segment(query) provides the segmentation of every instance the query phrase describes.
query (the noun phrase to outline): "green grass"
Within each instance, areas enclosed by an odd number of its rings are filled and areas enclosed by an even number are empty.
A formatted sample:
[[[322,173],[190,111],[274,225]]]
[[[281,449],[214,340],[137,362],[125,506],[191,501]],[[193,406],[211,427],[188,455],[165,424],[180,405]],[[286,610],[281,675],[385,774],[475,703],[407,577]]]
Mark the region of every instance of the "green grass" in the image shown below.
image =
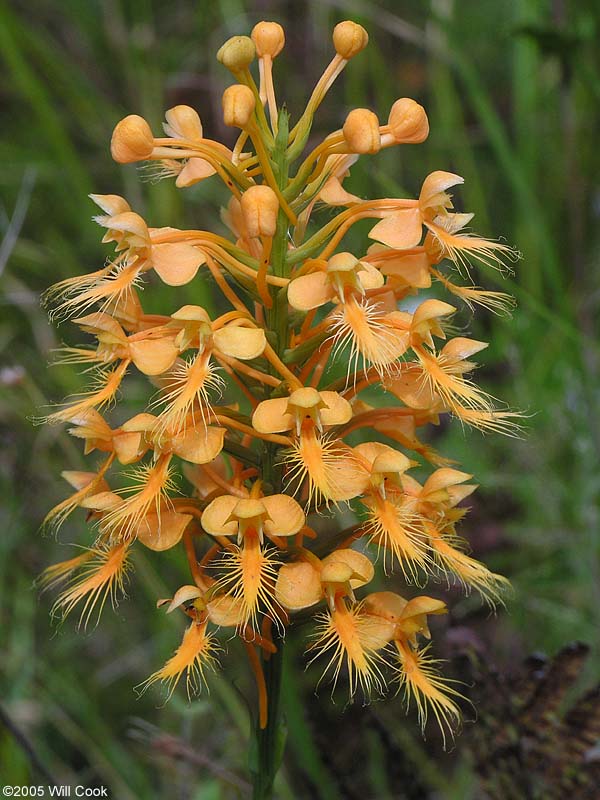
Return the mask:
[[[163,709],[152,692],[137,700],[132,689],[170,655],[179,634],[153,606],[183,574],[181,563],[149,557],[138,563],[128,599],[90,634],[77,633],[75,619],[53,628],[48,617],[51,598],[31,588],[43,566],[65,556],[68,548],[37,531],[47,509],[64,496],[59,472],[84,463],[77,449],[61,429],[33,427],[27,418],[77,387],[76,376],[64,368],[47,371],[48,351],[73,332],[51,329],[37,298],[51,282],[96,268],[105,256],[86,196],[90,191],[121,193],[154,225],[218,225],[214,207],[224,197],[212,182],[181,195],[170,182],[140,183],[136,168],[114,166],[107,150],[113,124],[126,113],[142,113],[158,128],[164,108],[183,101],[197,107],[214,138],[227,136],[219,118],[219,95],[227,80],[212,54],[227,36],[250,30],[265,5],[242,0],[164,4],[148,0],[36,1],[34,15],[17,2],[0,2],[1,123],[0,228],[7,244],[0,252],[2,303],[0,334],[5,369],[0,376],[2,531],[0,538],[0,687],[3,706],[57,782],[107,784],[118,798],[191,797],[195,800],[244,796],[227,772],[246,778],[247,696],[252,690],[242,661],[213,683],[212,694],[188,706],[180,693]],[[489,389],[528,414],[526,435],[521,441],[463,432],[459,425],[444,429],[435,445],[458,460],[482,485],[475,514],[465,529],[477,550],[491,537],[493,566],[509,574],[516,595],[496,621],[485,621],[469,600],[457,605],[455,625],[471,625],[501,669],[535,649],[555,650],[574,638],[596,643],[600,609],[598,566],[600,413],[598,313],[600,303],[598,210],[600,62],[595,43],[600,33],[600,13],[593,1],[572,3],[562,19],[555,3],[534,0],[456,4],[440,2],[272,2],[266,15],[286,25],[289,44],[277,64],[292,112],[296,114],[331,50],[327,30],[349,15],[370,29],[370,50],[351,64],[317,120],[320,132],[338,127],[350,106],[372,106],[383,119],[396,96],[413,95],[427,106],[432,132],[427,144],[391,152],[355,168],[347,188],[359,194],[415,193],[429,169],[450,169],[466,177],[465,187],[456,193],[459,208],[475,212],[478,231],[503,238],[523,253],[513,278],[481,272],[481,283],[505,286],[520,302],[511,320],[479,314],[470,326],[475,337],[491,341],[482,375]],[[393,721],[376,707],[348,726],[350,711],[330,706],[326,690],[316,699],[300,659],[293,658],[287,673],[289,748],[278,791],[280,797],[351,797],[354,785],[373,798],[399,797],[384,750],[389,737],[405,753],[414,783],[448,798],[471,796],[477,783],[461,739],[452,755],[441,756],[435,743],[419,739],[413,717],[404,725],[400,703],[391,704]],[[5,784],[41,780],[9,731],[0,729],[0,775]],[[154,731],[133,720],[142,719],[193,748],[201,760],[174,759]],[[79,541],[79,523],[75,520],[61,532],[61,542]],[[198,286],[184,302],[212,302],[207,290]],[[599,675],[597,651],[588,677]],[[360,759],[344,753],[352,740]]]

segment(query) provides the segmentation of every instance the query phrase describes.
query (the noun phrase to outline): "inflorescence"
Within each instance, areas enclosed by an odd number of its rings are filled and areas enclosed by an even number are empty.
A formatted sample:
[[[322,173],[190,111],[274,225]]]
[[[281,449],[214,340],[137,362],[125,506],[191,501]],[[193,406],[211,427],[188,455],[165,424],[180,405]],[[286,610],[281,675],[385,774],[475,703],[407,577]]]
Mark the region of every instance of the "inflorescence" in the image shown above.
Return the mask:
[[[428,616],[446,613],[444,601],[420,594],[409,599],[388,590],[364,594],[379,561],[384,575],[400,572],[406,584],[422,588],[428,576],[475,589],[491,606],[499,602],[507,581],[467,554],[455,528],[466,512],[459,504],[477,487],[421,438],[419,430],[447,415],[483,430],[515,433],[515,417],[473,382],[474,356],[488,345],[461,335],[447,338],[456,306],[435,298],[435,287],[459,303],[499,311],[510,307],[511,297],[473,286],[468,266],[474,262],[501,269],[516,256],[506,245],[464,231],[473,215],[453,212],[450,190],[464,181],[457,175],[437,170],[425,178],[417,199],[362,199],[342,185],[355,161],[385,148],[424,142],[429,133],[428,117],[420,104],[406,97],[395,101],[384,125],[371,109],[352,109],[341,126],[306,153],[315,113],[346,64],[366,47],[369,38],[362,26],[347,20],[333,30],[334,57],[317,83],[303,113],[293,127],[274,97],[273,62],[284,46],[284,31],[276,22],[259,22],[250,35],[227,40],[216,56],[238,81],[222,94],[224,124],[241,131],[232,149],[206,136],[198,113],[184,104],[167,110],[163,136],[155,136],[146,120],[134,114],[117,123],[110,148],[117,163],[150,162],[154,173],[185,188],[211,178],[223,182],[230,196],[222,215],[231,239],[207,231],[153,228],[118,195],[92,195],[101,212],[95,219],[116,252],[101,270],[60,282],[46,293],[55,319],[72,318],[94,345],[62,348],[62,362],[82,365],[95,376],[91,388],[46,416],[49,423],[67,423],[88,454],[99,450],[103,460],[90,472],[63,472],[74,492],[49,513],[46,522],[57,527],[76,509],[86,509],[94,543],[70,559],[45,570],[43,585],[66,584],[54,607],[63,616],[78,607],[85,625],[123,591],[134,548],[163,551],[181,546],[189,562],[190,581],[157,605],[185,614],[190,622],[174,655],[145,683],[163,682],[171,693],[182,676],[190,692],[199,689],[220,659],[219,630],[242,639],[259,688],[261,726],[266,724],[267,706],[260,662],[281,646],[286,627],[310,620],[309,658],[321,662],[334,682],[345,673],[350,695],[378,693],[395,683],[417,707],[423,725],[429,709],[443,727],[452,728],[460,718],[455,689],[441,678],[429,651]],[[196,304],[147,315],[139,291],[156,282],[177,287],[209,276],[229,308],[215,318]],[[101,410],[115,404],[129,373],[136,370],[149,378],[148,406],[114,426]],[[343,238],[358,220],[374,220],[365,247],[355,254],[343,250]],[[323,206],[340,209],[319,227],[313,218]],[[429,476],[421,483],[411,473],[429,467]],[[258,60],[258,86],[249,68]]]

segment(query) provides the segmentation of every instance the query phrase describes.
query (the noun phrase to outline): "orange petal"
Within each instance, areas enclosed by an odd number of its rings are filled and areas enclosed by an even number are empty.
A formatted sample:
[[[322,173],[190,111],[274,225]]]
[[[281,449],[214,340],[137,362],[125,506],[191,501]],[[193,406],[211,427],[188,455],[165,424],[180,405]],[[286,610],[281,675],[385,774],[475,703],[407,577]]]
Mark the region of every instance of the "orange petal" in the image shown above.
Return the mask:
[[[96,472],[66,470],[61,472],[61,476],[74,488],[79,491],[87,486],[98,477]],[[108,490],[108,485],[103,478],[98,485],[99,489]]]
[[[116,493],[109,491],[103,491],[83,499],[80,503],[81,507],[90,509],[96,511],[105,511],[116,507],[122,503],[122,499]]]
[[[148,448],[148,445],[143,445],[142,432],[128,432],[118,433],[113,440],[113,448],[118,459],[121,464],[131,464],[138,460],[145,452]]]
[[[428,497],[432,494],[445,489],[456,484],[462,483],[472,478],[472,475],[461,471],[450,468],[440,468],[430,475],[423,487],[423,495]]]
[[[385,388],[390,391],[399,399],[404,403],[411,408],[420,409],[434,408],[439,404],[440,400],[429,383],[424,379],[422,370],[417,367],[403,368],[399,376],[386,381]]]
[[[372,465],[373,472],[380,473],[403,473],[416,463],[410,461],[404,454],[388,446],[385,451],[382,452],[377,456]]]
[[[192,142],[201,142],[203,137],[203,130],[201,121],[197,112],[189,106],[185,105],[178,105],[169,109],[165,113],[166,123],[163,127],[167,136],[178,139],[183,139]]]
[[[132,360],[137,368],[143,373],[147,375],[158,375],[168,370],[174,363],[178,355],[178,350],[171,339],[162,338],[164,339],[150,339],[132,342],[129,343],[129,349]]]
[[[352,408],[349,402],[336,392],[328,391],[320,391],[320,397],[327,406],[320,409],[320,415],[323,425],[335,425],[344,424],[352,418]]]
[[[205,498],[220,488],[218,484],[207,474],[205,470],[197,466],[192,466],[189,464],[183,464],[183,471],[186,478],[193,486],[196,494],[201,498]],[[221,477],[226,478],[228,474],[227,464],[222,454],[220,454],[211,466],[211,471],[215,472]]]
[[[400,254],[396,257],[392,259],[382,259],[379,265],[380,271],[385,275],[400,279],[408,285],[415,288],[428,288],[431,284],[431,276],[429,263],[426,253],[421,254],[403,255]]]
[[[205,464],[216,458],[223,448],[225,429],[213,426],[197,429],[191,428],[173,441],[173,452],[181,458],[194,464]]]
[[[299,504],[292,498],[283,494],[267,496],[262,498],[262,502],[266,508],[269,518],[264,520],[264,530],[267,535],[284,536],[291,536],[298,532],[305,524],[305,515]]]
[[[196,585],[184,585],[178,589],[170,602],[166,613],[170,613],[181,606],[184,603],[202,596],[202,592]]]
[[[209,620],[215,625],[223,627],[235,627],[240,626],[247,616],[245,609],[243,598],[237,598],[227,595],[217,597],[209,602],[207,606]]]
[[[346,191],[341,182],[336,176],[331,176],[325,183],[318,195],[317,199],[329,205],[338,206],[350,205],[356,203],[361,202],[361,198]]]
[[[385,472],[390,473],[403,472],[411,466],[411,461],[402,453],[387,445],[375,442],[376,443],[362,443],[355,447],[353,450],[370,463],[372,472]]]
[[[456,308],[445,302],[433,299],[429,299],[421,303],[416,309],[413,315],[412,327],[415,328],[420,324],[426,321],[451,314],[456,312]]]
[[[413,616],[419,615],[438,614],[445,614],[448,610],[446,604],[441,600],[425,596],[419,596],[410,600],[406,605],[401,615],[401,619],[407,619]]]
[[[364,601],[365,608],[369,614],[380,616],[392,622],[396,622],[401,618],[408,603],[404,598],[393,592],[385,591],[368,594]]]
[[[393,448],[388,448],[388,446],[378,442],[368,442],[357,445],[353,450],[358,454],[366,461],[371,465],[379,455],[389,449],[393,450]]]
[[[361,268],[357,273],[361,286],[366,290],[380,288],[384,285],[384,278],[381,272],[374,266],[367,262],[360,262]]]
[[[172,286],[185,285],[194,278],[199,268],[206,260],[203,252],[187,244],[165,243],[152,246],[152,266],[165,284]]]
[[[449,187],[465,183],[462,177],[452,173],[441,171],[435,171],[427,177],[423,183],[419,198],[419,204],[421,208],[437,204],[438,196],[444,194]]]
[[[233,511],[239,500],[237,497],[230,495],[224,495],[215,499],[207,506],[202,515],[201,522],[202,526],[207,533],[214,535],[235,535],[238,530],[238,524],[236,520],[232,520],[228,521]]]
[[[326,273],[321,271],[299,277],[291,281],[288,287],[288,301],[291,306],[297,310],[306,311],[319,307],[330,301],[334,298],[334,291]]]
[[[138,238],[139,242],[135,242],[140,246],[148,245],[150,241],[148,228],[143,218],[138,214],[131,211],[127,211],[110,217],[105,224],[109,229],[131,234]]]
[[[135,529],[135,533],[139,541],[148,548],[155,551],[162,551],[172,548],[179,542],[188,523],[192,519],[191,515],[182,514],[172,511],[161,511],[160,515],[154,512],[148,513],[142,521]]]
[[[193,185],[215,174],[216,170],[209,162],[204,159],[194,157],[188,160],[176,179],[175,183],[178,188],[185,188]]]
[[[255,430],[260,433],[274,433],[283,432],[289,430],[293,427],[293,419],[291,414],[287,413],[288,399],[284,397],[266,400],[259,403],[252,416],[252,425]]]
[[[228,356],[244,360],[256,358],[262,354],[266,345],[266,337],[263,329],[242,327],[233,325],[228,325],[214,332],[213,337],[215,348]]]
[[[419,244],[422,234],[421,214],[419,208],[410,208],[398,211],[384,218],[373,227],[369,233],[369,238],[374,239],[397,249],[406,249],[414,247]]]
[[[470,495],[478,488],[478,484],[465,484],[467,485],[454,486],[448,487],[447,491],[449,498],[449,503],[450,507],[453,507]]]
[[[275,589],[275,599],[285,608],[292,611],[304,609],[316,604],[322,599],[323,591],[319,570],[308,562],[300,561],[300,562],[284,564],[279,571]]]
[[[102,336],[103,341],[118,344],[122,344],[127,340],[123,329],[119,323],[110,315],[103,312],[97,312],[72,320],[84,331],[98,337]]]
[[[351,573],[349,577],[350,584],[353,589],[362,586],[371,581],[374,575],[374,567],[370,560],[363,554],[351,549],[346,549],[335,550],[322,561],[324,568],[332,564],[342,564],[348,567]]]
[[[147,412],[142,412],[127,420],[121,427],[122,430],[128,432],[144,432],[152,430],[157,421],[157,417]]]
[[[445,214],[436,216],[432,225],[432,227],[441,228],[446,232],[453,235],[462,229],[473,219],[474,215],[473,213],[447,213]],[[468,239],[464,237],[465,245],[468,245]],[[426,223],[428,227],[430,223]]]
[[[263,502],[263,499],[253,498],[243,498],[238,500],[231,515],[240,520],[255,520],[263,518],[266,513],[266,508]]]
[[[321,583],[337,583],[346,584],[354,574],[352,568],[347,564],[343,562],[333,560],[329,560],[326,565],[324,562],[321,572]]]
[[[127,201],[122,197],[118,195],[109,195],[93,194],[94,193],[88,195],[92,201],[110,216],[113,216],[130,211],[132,211]]]
[[[469,358],[473,355],[488,347],[488,343],[463,337],[455,337],[446,343],[442,350],[443,354],[452,358],[460,360],[464,360]]]

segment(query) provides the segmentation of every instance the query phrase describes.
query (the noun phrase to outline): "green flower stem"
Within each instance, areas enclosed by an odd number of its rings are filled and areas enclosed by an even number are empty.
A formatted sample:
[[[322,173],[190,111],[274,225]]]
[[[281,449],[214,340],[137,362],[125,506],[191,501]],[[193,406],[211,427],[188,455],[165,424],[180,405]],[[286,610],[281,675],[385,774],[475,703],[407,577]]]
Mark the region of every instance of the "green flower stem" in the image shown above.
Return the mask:
[[[271,654],[267,660],[263,657],[262,662],[267,690],[268,702],[268,718],[266,727],[261,730],[257,720],[256,737],[257,770],[254,776],[253,800],[270,800],[273,795],[273,787],[275,778],[280,766],[285,746],[285,733],[281,718],[281,692],[283,665],[283,654],[284,638],[275,637],[275,643],[278,648],[277,653]]]
[[[285,744],[285,736],[281,720],[281,693],[284,639],[278,635],[274,627],[274,642],[278,649],[274,654],[261,655],[267,692],[268,714],[266,727],[261,729],[257,718],[255,734],[253,799],[258,800],[268,800],[272,797],[274,780],[282,760]],[[284,189],[288,179],[289,160],[285,157],[289,126],[287,113],[283,109],[279,114],[277,135],[272,155],[272,168],[280,189]],[[269,327],[277,336],[273,346],[280,358],[287,345],[288,333],[287,292],[285,288],[278,291],[268,317]],[[287,266],[286,261],[287,244],[289,232],[289,220],[280,208],[271,254],[271,267],[274,275],[286,277]],[[278,446],[268,443],[264,450],[263,471],[264,480],[270,484],[275,492],[281,491],[281,468],[278,464]]]
[[[289,230],[289,221],[284,211],[280,209],[278,217],[277,229],[273,241],[271,256],[271,267],[274,275],[281,277],[288,277],[288,267],[286,259]],[[285,154],[285,148],[287,141],[289,119],[286,111],[279,113],[278,132],[273,153],[273,171],[280,189],[284,189],[288,179],[289,163]],[[269,315],[269,326],[275,333],[277,338],[276,349],[280,357],[287,344],[287,289],[284,288],[278,291],[274,299],[274,303]]]

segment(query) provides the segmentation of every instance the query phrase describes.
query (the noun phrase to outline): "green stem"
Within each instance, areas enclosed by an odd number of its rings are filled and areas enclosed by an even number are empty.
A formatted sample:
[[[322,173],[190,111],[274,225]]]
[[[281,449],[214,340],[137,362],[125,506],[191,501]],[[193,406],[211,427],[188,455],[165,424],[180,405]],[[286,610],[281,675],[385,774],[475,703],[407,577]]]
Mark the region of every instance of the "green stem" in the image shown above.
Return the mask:
[[[288,114],[283,110],[279,113],[278,132],[272,156],[273,160],[273,169],[279,188],[283,190],[287,184],[289,164],[286,158],[285,152],[288,132]],[[271,265],[274,275],[281,277],[287,277],[286,273],[287,269],[286,258],[289,229],[289,221],[284,211],[280,209],[278,217],[277,229],[273,241],[271,256]],[[277,339],[276,348],[279,355],[287,345],[287,289],[279,289],[276,295],[269,316],[269,327],[275,332]]]
[[[254,777],[253,800],[268,800],[272,799],[274,781],[282,760],[285,744],[285,732],[281,723],[281,692],[283,665],[283,654],[284,638],[274,637],[278,650],[267,659],[263,657],[262,662],[267,690],[268,700],[268,716],[267,725],[263,730],[259,726],[258,720],[256,725],[257,771]]]
[[[285,734],[281,721],[281,694],[284,638],[274,629],[273,640],[278,649],[276,653],[261,656],[267,692],[267,724],[263,730],[257,718],[255,733],[255,747],[253,800],[268,800],[272,798],[274,781],[282,760],[285,746]],[[273,346],[280,358],[288,344],[287,289],[278,290],[268,316],[269,329],[277,335]],[[288,180],[289,161],[286,157],[289,122],[287,111],[281,110],[278,121],[278,132],[272,154],[272,166],[279,188],[284,189]],[[288,217],[280,210],[271,252],[271,267],[274,275],[285,277],[287,268],[286,259],[289,225]],[[262,468],[263,478],[275,492],[281,491],[281,466],[278,462],[278,446],[271,444],[265,446]]]

